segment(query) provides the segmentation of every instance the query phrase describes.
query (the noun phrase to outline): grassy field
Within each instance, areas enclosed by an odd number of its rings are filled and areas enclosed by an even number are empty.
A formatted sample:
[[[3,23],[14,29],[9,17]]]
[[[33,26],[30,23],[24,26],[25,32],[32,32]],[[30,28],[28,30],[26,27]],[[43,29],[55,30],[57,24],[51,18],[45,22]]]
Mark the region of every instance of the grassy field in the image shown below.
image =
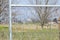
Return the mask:
[[[4,25],[0,24],[0,40],[9,40],[9,34],[8,29],[8,25]]]
[[[17,25],[13,25],[12,29],[13,29],[13,40],[59,40],[58,36],[59,37],[59,35],[58,35],[58,29],[53,27],[53,28],[50,29],[50,28],[46,29],[46,28],[43,28],[42,30],[40,30],[41,28],[39,28],[39,25],[29,24],[27,26],[26,24],[21,24],[19,25],[18,23]],[[9,40],[9,32],[8,31],[9,30],[8,27],[6,25],[4,26],[4,25],[0,25],[0,40]],[[22,29],[22,27],[24,28]],[[38,26],[38,29],[37,26]],[[16,27],[14,28],[14,27]],[[36,27],[36,28],[35,27]],[[15,28],[16,28],[16,29]],[[19,29],[18,29],[19,28]],[[36,28],[37,28],[37,29]],[[14,31],[15,30],[15,31]]]

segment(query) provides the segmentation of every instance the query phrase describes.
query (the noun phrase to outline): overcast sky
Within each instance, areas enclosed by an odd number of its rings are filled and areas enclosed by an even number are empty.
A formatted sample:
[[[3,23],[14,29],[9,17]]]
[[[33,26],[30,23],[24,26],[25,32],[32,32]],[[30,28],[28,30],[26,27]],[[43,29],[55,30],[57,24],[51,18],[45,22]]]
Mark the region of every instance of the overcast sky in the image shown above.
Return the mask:
[[[15,16],[20,19],[18,20],[22,19],[20,20],[25,20],[29,18],[35,18],[36,20],[37,16],[36,14],[35,16],[36,13],[32,7],[28,8],[30,7],[13,7],[12,10],[13,12],[18,14],[18,16]],[[26,5],[31,4],[31,5],[34,4],[35,4],[35,0],[31,0],[31,2],[30,2],[27,0],[12,0],[12,4],[17,4]],[[49,5],[53,5],[53,2],[56,0],[50,0],[49,3]],[[57,0],[57,4],[55,5],[60,5],[60,0]],[[46,0],[40,0],[42,1],[42,5],[44,5],[44,1]],[[34,15],[32,15],[33,12]],[[57,17],[56,15],[55,17]],[[31,3],[32,1],[32,4]],[[32,8],[32,9],[31,10],[31,8]],[[54,18],[54,17],[53,16],[53,18]]]
[[[12,3],[17,4],[25,4],[23,5],[28,4],[32,4],[30,3],[34,4],[37,2],[34,0],[29,0],[31,1],[27,0],[12,0]],[[53,5],[53,4],[55,0],[49,0],[49,4],[52,5]],[[60,0],[55,1],[58,3],[55,5],[60,5]],[[45,0],[41,0],[42,4],[44,5]]]

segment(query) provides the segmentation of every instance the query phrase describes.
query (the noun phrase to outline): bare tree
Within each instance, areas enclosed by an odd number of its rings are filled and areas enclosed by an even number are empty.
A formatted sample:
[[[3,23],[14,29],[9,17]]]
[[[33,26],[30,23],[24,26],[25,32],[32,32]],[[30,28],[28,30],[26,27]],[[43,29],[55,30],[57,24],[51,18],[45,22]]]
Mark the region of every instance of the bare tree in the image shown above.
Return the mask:
[[[43,29],[44,24],[48,22],[48,18],[51,17],[52,13],[56,12],[58,9],[59,8],[53,7],[35,7],[35,9],[38,14],[40,21],[41,26]],[[36,4],[40,4],[38,5],[43,4],[40,2],[42,1],[36,0]],[[45,3],[45,5],[48,5],[49,1],[50,0],[46,0]],[[56,4],[57,3],[56,0],[55,0],[53,4]]]
[[[0,24],[4,19],[5,21],[8,16],[8,0],[0,0]]]
[[[5,0],[0,0],[0,15],[8,5],[7,0],[3,1]]]
[[[58,11],[59,7],[57,8],[57,7],[33,7],[38,15],[40,22],[41,27],[43,28],[44,25],[45,25],[46,23],[48,23],[50,17],[51,18],[52,17],[52,13],[54,15],[54,14],[57,14],[56,11]],[[35,0],[36,5],[51,5],[51,3],[54,5],[56,5],[57,4],[57,0],[55,0],[52,2],[50,0]],[[29,1],[31,4],[35,4],[30,0]],[[55,13],[54,13],[55,12]]]

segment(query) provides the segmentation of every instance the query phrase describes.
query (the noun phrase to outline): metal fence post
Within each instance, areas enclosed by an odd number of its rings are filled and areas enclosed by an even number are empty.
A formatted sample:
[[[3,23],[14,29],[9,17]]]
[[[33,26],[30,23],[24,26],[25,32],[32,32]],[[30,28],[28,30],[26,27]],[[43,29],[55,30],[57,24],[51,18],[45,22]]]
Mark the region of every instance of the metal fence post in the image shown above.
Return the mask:
[[[12,22],[11,19],[12,21],[11,9],[11,0],[9,0],[9,28],[10,40],[12,40]]]

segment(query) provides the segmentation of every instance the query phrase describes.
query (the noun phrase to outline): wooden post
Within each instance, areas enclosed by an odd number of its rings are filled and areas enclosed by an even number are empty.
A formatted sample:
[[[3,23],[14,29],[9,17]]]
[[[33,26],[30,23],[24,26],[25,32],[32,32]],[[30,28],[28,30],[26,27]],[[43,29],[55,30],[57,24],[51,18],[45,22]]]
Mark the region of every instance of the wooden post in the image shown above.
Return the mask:
[[[59,40],[60,40],[60,23],[58,24],[59,28]]]
[[[60,40],[60,16],[58,19],[58,23],[59,35],[59,40]]]

